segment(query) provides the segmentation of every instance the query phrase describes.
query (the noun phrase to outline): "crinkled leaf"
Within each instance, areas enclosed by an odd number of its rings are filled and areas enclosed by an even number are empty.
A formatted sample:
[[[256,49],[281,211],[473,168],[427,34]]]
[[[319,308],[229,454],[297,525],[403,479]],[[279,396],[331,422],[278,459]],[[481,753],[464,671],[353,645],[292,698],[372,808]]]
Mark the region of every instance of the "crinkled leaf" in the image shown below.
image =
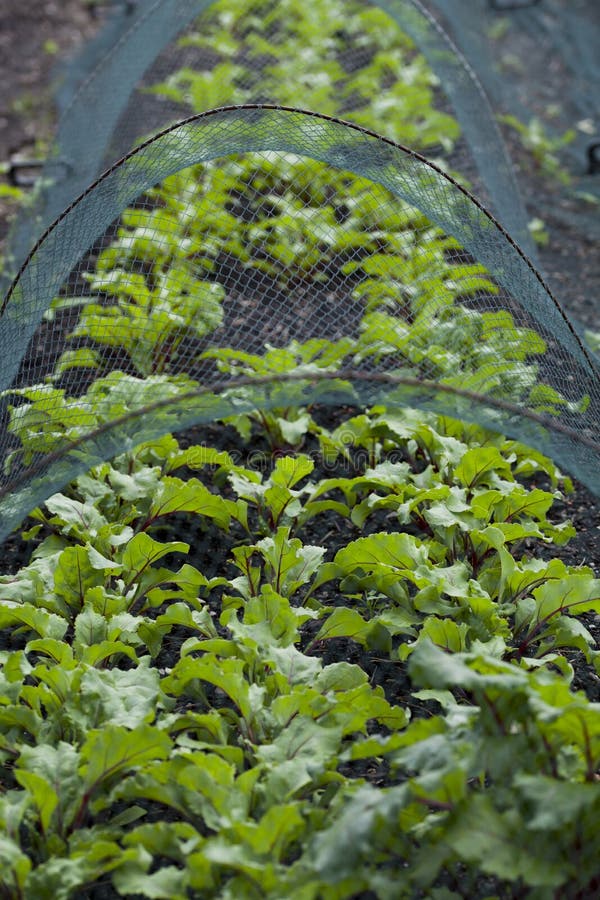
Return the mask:
[[[153,720],[156,713],[156,704],[159,693],[160,677],[157,670],[140,666],[130,669],[106,669],[102,670],[90,669],[82,676],[80,689],[83,704],[91,716],[94,709],[97,723],[102,723],[127,726],[133,728]]]
[[[168,735],[149,725],[142,725],[130,730],[123,726],[110,724],[91,732],[81,748],[81,762],[80,773],[88,790],[95,790],[101,782],[141,766],[148,761],[167,758],[171,747],[171,741]]]

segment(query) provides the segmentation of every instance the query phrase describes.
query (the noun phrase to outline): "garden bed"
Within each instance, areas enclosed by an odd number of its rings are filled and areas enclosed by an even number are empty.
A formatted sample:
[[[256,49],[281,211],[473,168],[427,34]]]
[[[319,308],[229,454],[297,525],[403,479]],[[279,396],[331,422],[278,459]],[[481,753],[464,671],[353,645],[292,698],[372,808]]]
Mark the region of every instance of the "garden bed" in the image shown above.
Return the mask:
[[[7,900],[109,900],[113,897],[244,900],[458,900],[462,897],[585,900],[600,891],[597,824],[600,807],[600,653],[597,500],[536,451],[473,424],[407,408],[325,407],[315,402],[254,410],[133,446],[79,476],[48,499],[4,545],[0,567],[0,895]],[[272,210],[301,180],[307,211],[324,183],[334,214],[330,233],[340,242],[340,175],[273,155],[259,162],[276,183],[252,205],[225,164],[233,191],[217,195],[237,241],[193,261],[203,328],[194,319],[168,343],[147,327],[163,299],[157,286],[179,264],[182,241],[222,231],[214,206],[183,234],[164,227],[150,253],[135,255],[141,213],[177,207],[204,179],[214,187],[215,166],[176,176],[139,202],[67,282],[62,299],[84,300],[38,331],[37,356],[49,390],[65,387],[75,415],[86,390],[116,379],[157,389],[181,373],[174,348],[192,361],[215,340],[220,347],[200,363],[230,370],[320,363],[347,337],[358,343],[364,304],[352,292],[366,285],[364,262],[411,231],[410,261],[427,251],[440,297],[454,284],[441,325],[477,331],[492,282],[477,269],[478,288],[461,291],[451,265],[471,266],[474,260],[444,251],[444,239],[403,206],[406,223],[381,235],[369,215],[371,197],[348,178],[363,256],[340,257],[334,239],[325,250],[301,216],[276,219]],[[48,408],[24,392],[19,416],[6,411],[15,449],[24,455],[61,445]],[[106,324],[113,315],[134,323],[137,302],[148,302],[149,316],[115,343]],[[412,327],[424,301],[409,291],[401,320]],[[85,385],[73,364],[73,348],[89,354]],[[369,284],[376,301],[389,286],[384,275]],[[509,372],[523,361],[498,344]],[[262,316],[265,291],[282,314]],[[223,289],[216,303],[205,292],[208,277]],[[481,362],[467,343],[466,375]],[[328,323],[327,341],[316,348],[320,320]],[[512,340],[527,339],[510,321]],[[239,345],[244,328],[255,344]]]

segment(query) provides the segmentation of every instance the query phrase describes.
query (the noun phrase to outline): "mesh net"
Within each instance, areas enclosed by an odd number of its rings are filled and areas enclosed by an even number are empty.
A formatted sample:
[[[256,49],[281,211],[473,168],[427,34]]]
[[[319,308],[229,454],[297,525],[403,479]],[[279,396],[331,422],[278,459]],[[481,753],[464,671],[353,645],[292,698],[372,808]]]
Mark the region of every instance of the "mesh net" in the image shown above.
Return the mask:
[[[96,39],[66,71],[60,97],[61,118],[55,146],[44,171],[38,196],[12,233],[5,289],[38,234],[107,167],[133,148],[138,141],[182,117],[223,105],[260,102],[297,106],[351,120],[437,158],[446,157],[448,167],[461,174],[530,256],[534,251],[512,166],[482,87],[448,37],[418,0],[387,0],[376,5],[359,0],[297,3],[291,0],[150,0],[117,7]]]
[[[4,299],[0,335],[0,380],[5,428],[2,435],[3,479],[0,489],[1,538],[35,505],[83,470],[139,442],[201,422],[259,408],[297,408],[315,403],[413,405],[482,423],[521,439],[550,455],[593,490],[599,492],[600,385],[597,366],[533,266],[503,228],[459,184],[417,154],[361,128],[313,113],[261,105],[219,110],[195,116],[148,140],[110,169],[57,219],[36,245]]]
[[[97,33],[85,42],[83,50],[71,58],[60,60],[54,73],[54,98],[58,114],[61,118],[71,105],[82,84],[92,77],[108,53],[110,53],[132,24],[137,5],[136,0],[89,0],[88,4],[91,16],[98,24]]]
[[[581,32],[588,3],[552,0],[508,12],[479,0],[468,7],[453,0],[403,0],[297,3],[293,0],[150,0],[115,4],[98,36],[66,71],[58,99],[61,115],[57,138],[35,194],[13,229],[4,278],[0,336],[1,414],[0,538],[7,534],[32,507],[83,470],[143,439],[255,408],[295,408],[315,402],[420,406],[491,426],[540,448],[598,493],[599,404],[598,360],[582,341],[578,324],[567,318],[540,275],[513,167],[495,121],[498,111],[522,113],[517,78],[494,79],[492,63],[503,38],[536,59],[536,29],[551,33],[551,22],[569,22],[551,46],[568,89],[558,128],[598,101],[577,86],[593,70],[593,27]],[[547,210],[542,191],[525,191],[534,213]],[[564,220],[573,208],[572,195],[561,192],[557,215]],[[543,86],[533,93],[535,114],[544,100]],[[585,217],[570,217],[576,239]],[[433,164],[393,141],[427,154]],[[310,113],[294,109],[300,96]],[[492,110],[479,79],[493,96]],[[221,104],[247,104],[214,111]]]
[[[524,153],[534,160],[534,166],[526,165],[519,183],[530,216],[544,221],[550,237],[548,249],[539,255],[545,270],[560,293],[562,302],[575,308],[578,316],[589,328],[599,329],[597,287],[600,270],[597,246],[600,235],[600,44],[600,5],[594,0],[520,0],[474,0],[467,5],[459,0],[429,0],[430,8],[447,29],[483,85],[498,118],[503,121],[513,154],[523,159]]]
[[[587,193],[600,199],[600,188],[590,165],[590,147],[600,140],[600,99],[598,92],[600,65],[598,50],[600,43],[600,7],[592,0],[554,0],[511,2],[476,0],[468,6],[458,0],[431,0],[431,7],[444,24],[481,81],[498,114],[511,114],[527,124],[535,117],[547,131],[548,142],[555,142],[566,133],[567,137],[557,149],[572,180],[572,192]],[[600,218],[592,199],[580,209],[580,217],[600,236]],[[567,205],[562,212],[575,216],[576,212]],[[551,192],[546,201],[548,206],[556,202]],[[555,93],[556,79],[560,85],[560,94]],[[544,71],[550,74],[545,79],[538,76]],[[554,186],[561,187],[561,180],[557,179]]]

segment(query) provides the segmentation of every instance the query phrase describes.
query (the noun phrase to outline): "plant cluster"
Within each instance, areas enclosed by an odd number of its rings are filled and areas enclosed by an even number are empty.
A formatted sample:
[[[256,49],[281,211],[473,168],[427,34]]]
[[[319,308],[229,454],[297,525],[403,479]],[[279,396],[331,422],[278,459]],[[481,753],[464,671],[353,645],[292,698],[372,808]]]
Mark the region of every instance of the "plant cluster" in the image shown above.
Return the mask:
[[[198,48],[204,55],[205,69],[200,64],[179,69],[161,83],[148,89],[159,96],[180,103],[197,112],[229,104],[268,101],[343,116],[351,113],[352,120],[413,148],[450,151],[459,135],[459,125],[454,118],[434,106],[437,79],[423,57],[417,53],[411,40],[398,27],[391,27],[390,17],[380,8],[338,0],[326,4],[298,4],[293,0],[249,2],[245,0],[218,0],[199,21],[197,29],[180,41],[181,46]]]
[[[520,139],[524,148],[531,154],[536,166],[543,175],[566,186],[570,185],[572,180],[570,174],[562,165],[557,153],[574,140],[577,132],[573,129],[567,130],[563,135],[553,136],[548,133],[542,121],[534,116],[527,124],[523,122],[514,115],[506,114],[499,119],[516,132]]]
[[[569,900],[593,896],[600,890],[596,824],[600,808],[600,706],[581,690],[598,679],[600,658],[588,621],[600,610],[600,581],[587,567],[567,567],[551,553],[574,534],[569,523],[556,524],[551,505],[571,483],[540,453],[477,426],[404,408],[339,409],[334,417],[287,385],[271,408],[252,409],[253,390],[235,392],[242,410],[211,441],[167,436],[136,445],[134,420],[125,451],[87,471],[33,512],[24,538],[33,545],[29,565],[0,578],[0,893],[6,900],[121,897],[319,900],[488,897]],[[82,305],[71,339],[48,382],[10,392],[9,428],[16,446],[4,466],[20,468],[158,400],[176,402],[208,367],[252,380],[367,363],[499,394],[550,414],[566,401],[541,381],[538,363],[547,348],[538,334],[485,303],[499,290],[486,271],[416,211],[364,180],[303,158],[263,155],[205,165],[175,174],[128,211],[87,272],[88,296],[58,298],[48,316]],[[217,106],[219,79],[238,101],[255,96],[258,55],[267,78],[324,109],[340,97],[369,126],[392,106],[391,135],[425,148],[451,143],[458,128],[432,106],[433,77],[404,37],[392,37],[382,12],[357,6],[286,3],[254,6],[244,19],[217,4],[208,28],[185,38],[212,55],[209,73],[184,70],[154,90],[183,102]],[[256,352],[227,345],[227,296],[254,277],[280,292],[338,290],[338,303],[358,309],[354,331],[269,344]],[[361,34],[367,63],[355,71],[342,53],[348,38]],[[88,390],[69,394],[68,375],[75,368],[92,373]]]
[[[180,371],[205,382],[211,359],[223,373],[281,374],[307,362],[319,368],[384,368],[395,375],[422,378],[515,402],[543,414],[585,411],[587,398],[569,402],[544,381],[542,360],[547,348],[545,340],[531,328],[517,323],[511,311],[495,309],[499,288],[487,271],[421,213],[372,182],[304,157],[264,153],[220,160],[176,172],[124,213],[115,237],[99,253],[93,272],[81,273],[90,286],[84,297],[58,297],[48,315],[53,318],[62,307],[82,306],[70,346],[56,363],[55,380],[76,368],[102,375],[116,368],[141,379],[177,375]],[[228,59],[241,57],[256,79],[265,73],[252,62],[255,57],[311,67],[290,50],[292,45],[309,47],[313,64],[342,55],[350,40],[364,48],[364,66],[350,65],[348,95],[381,99],[390,84],[396,93],[409,92],[418,84],[432,86],[433,75],[399,29],[389,29],[389,18],[381,10],[337,7],[325,11],[318,5],[242,3],[236,11],[216,5],[198,31],[182,40],[212,54],[207,72],[179,70],[167,85],[152,88],[165,96],[206,109],[205,80],[217,83],[214,52]],[[223,301],[241,296],[243,307],[265,307],[244,323],[243,334],[259,348],[272,339],[263,321],[271,306],[296,292],[311,299],[318,337],[332,325],[324,320],[319,333],[321,291],[334,298],[337,308],[352,311],[339,339],[330,343],[325,354],[313,351],[313,341],[289,344],[286,364],[278,352],[250,353],[228,344],[240,342],[240,329],[234,330],[224,311]],[[429,130],[447,139],[454,132],[445,118],[439,120],[432,91],[415,101],[432,126],[428,128],[409,111],[403,117],[396,98],[390,122],[414,124],[421,138],[410,136],[413,146],[428,146]],[[10,429],[21,433],[23,422],[44,420],[43,405],[51,399],[51,388],[44,386],[42,396],[28,388],[23,396],[34,404],[16,407]],[[94,417],[97,387],[92,386],[91,394],[75,406],[88,409],[68,431],[80,432],[80,423]],[[298,79],[282,70],[273,71],[278,90],[298,86]],[[175,86],[195,76],[204,80],[196,92],[177,94]],[[368,107],[366,124],[381,128],[382,116]],[[330,91],[339,104],[340,79],[331,80]],[[48,422],[43,427],[55,440],[61,431]],[[362,94],[351,79],[367,79]],[[381,82],[371,83],[372,71],[378,71]],[[264,32],[274,43],[267,53]],[[411,65],[421,74],[410,77]]]
[[[278,154],[249,154],[241,159],[220,161],[178,172],[146,195],[146,205],[127,210],[115,237],[99,255],[94,272],[85,275],[92,294],[81,298],[57,298],[50,316],[63,306],[82,305],[81,317],[71,335],[75,345],[63,353],[54,372],[57,378],[73,367],[105,371],[126,364],[140,377],[175,374],[185,367],[189,374],[206,375],[206,360],[215,359],[221,372],[266,374],[293,371],[307,356],[315,365],[357,368],[384,365],[389,371],[430,379],[519,402],[541,412],[555,414],[565,407],[584,411],[586,400],[570,404],[541,379],[538,359],[547,351],[546,342],[535,330],[517,325],[511,312],[492,308],[498,288],[482,264],[465,258],[457,241],[437,229],[418,211],[389,194],[383,187],[313,160]],[[268,306],[270,296],[301,289],[317,297],[320,290],[333,290],[339,306],[356,310],[355,320],[339,340],[327,343],[326,363],[312,340],[299,347],[292,341],[286,369],[276,351],[258,354],[227,347],[223,308],[224,296],[247,289],[258,278],[254,305]],[[323,329],[332,329],[315,302],[314,317],[323,317]]]
[[[478,890],[483,873],[494,877],[496,896],[578,897],[598,883],[595,841],[600,755],[600,707],[572,688],[573,664],[600,670],[597,650],[580,614],[600,609],[600,582],[590,570],[522,555],[529,542],[564,543],[573,531],[548,519],[555,493],[522,482],[540,474],[556,484],[561,476],[548,460],[519,444],[448,419],[377,408],[327,428],[306,413],[305,440],[320,440],[323,454],[274,454],[268,467],[204,444],[183,447],[171,436],[138,447],[90,471],[34,512],[27,538],[37,543],[29,565],[0,581],[0,620],[4,643],[0,696],[2,891],[6,898],[88,896],[109,880],[118,896],[177,897],[351,897],[368,890],[381,897],[464,896]],[[205,546],[219,547],[219,560],[205,571],[193,546],[178,537],[190,533]]]

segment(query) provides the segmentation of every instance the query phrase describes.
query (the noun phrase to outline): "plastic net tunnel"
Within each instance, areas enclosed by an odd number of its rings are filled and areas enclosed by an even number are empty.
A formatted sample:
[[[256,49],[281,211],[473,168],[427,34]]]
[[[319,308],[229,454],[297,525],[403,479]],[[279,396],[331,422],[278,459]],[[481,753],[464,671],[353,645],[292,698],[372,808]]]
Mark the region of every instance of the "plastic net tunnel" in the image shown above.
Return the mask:
[[[253,0],[154,0],[128,5],[119,4],[95,42],[84,50],[64,74],[60,100],[61,115],[55,143],[42,177],[42,191],[14,229],[11,248],[13,274],[39,233],[107,167],[131,150],[139,140],[188,115],[224,105],[259,102],[296,106],[348,119],[437,158],[440,154],[456,165],[513,236],[533,253],[514,173],[493,114],[479,82],[451,40],[419,0],[391,0],[377,5],[356,0],[327,5],[312,2],[301,7],[291,2],[257,2]]]
[[[519,186],[530,218],[544,223],[550,240],[539,249],[540,260],[565,306],[587,327],[598,330],[598,241],[600,237],[600,165],[600,115],[599,84],[600,8],[587,0],[546,0],[504,3],[481,0],[468,4],[446,0],[431,0],[430,9],[453,40],[485,90],[508,143],[518,174]],[[534,160],[534,166],[528,165],[527,156]]]
[[[65,80],[57,141],[38,190],[12,232],[0,332],[0,387],[2,398],[0,537],[4,537],[32,508],[81,472],[143,440],[255,409],[297,409],[317,403],[402,408],[410,405],[482,424],[540,449],[598,494],[600,430],[600,387],[598,361],[530,258],[534,253],[510,160],[477,75],[428,9],[416,2],[338,4],[325,12],[320,4],[257,3],[172,3],[133,4],[112,18],[83,68]],[[302,96],[305,111],[285,105]]]
[[[600,896],[600,335],[597,172],[587,170],[589,144],[597,139],[596,97],[581,86],[598,64],[594,0],[0,0],[0,297],[0,900],[426,900],[580,900]],[[70,45],[82,50],[70,64],[61,60]]]

